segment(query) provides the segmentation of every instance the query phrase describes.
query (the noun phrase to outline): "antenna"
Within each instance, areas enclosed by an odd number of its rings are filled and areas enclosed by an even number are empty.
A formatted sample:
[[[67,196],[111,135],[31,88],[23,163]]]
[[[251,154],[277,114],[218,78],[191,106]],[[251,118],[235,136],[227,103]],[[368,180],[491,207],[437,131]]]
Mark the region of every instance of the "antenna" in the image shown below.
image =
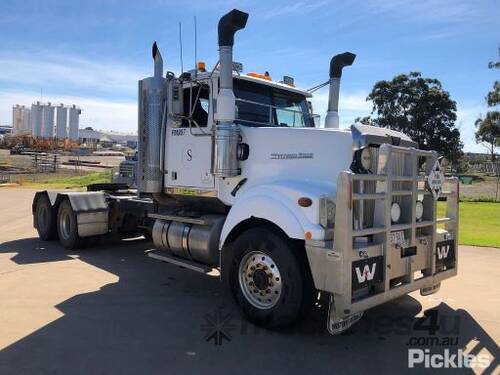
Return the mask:
[[[183,54],[182,37],[182,25],[180,21],[179,24],[179,35],[180,53],[180,58],[181,70],[181,74],[182,74],[184,70],[183,67]]]
[[[197,70],[198,72],[197,63],[197,20],[195,15],[194,17],[194,63],[195,75],[195,79],[197,79]]]

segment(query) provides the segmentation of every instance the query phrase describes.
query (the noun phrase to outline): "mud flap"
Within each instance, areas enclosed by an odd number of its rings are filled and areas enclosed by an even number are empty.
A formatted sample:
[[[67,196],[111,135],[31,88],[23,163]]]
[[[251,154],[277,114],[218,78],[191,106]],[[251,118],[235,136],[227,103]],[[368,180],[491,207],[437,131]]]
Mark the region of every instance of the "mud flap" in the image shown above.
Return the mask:
[[[331,335],[336,335],[340,334],[350,328],[354,324],[360,320],[363,315],[363,312],[352,314],[344,318],[339,317],[335,312],[333,298],[330,299],[327,325],[327,329]]]

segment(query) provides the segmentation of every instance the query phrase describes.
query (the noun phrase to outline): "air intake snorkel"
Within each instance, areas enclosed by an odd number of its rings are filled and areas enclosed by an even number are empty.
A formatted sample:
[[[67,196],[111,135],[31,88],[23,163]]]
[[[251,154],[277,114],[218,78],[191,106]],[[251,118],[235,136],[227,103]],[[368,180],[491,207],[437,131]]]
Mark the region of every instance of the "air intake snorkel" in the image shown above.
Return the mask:
[[[234,9],[219,20],[218,27],[219,60],[220,66],[220,82],[215,119],[217,123],[215,131],[215,153],[213,167],[213,174],[217,177],[232,177],[237,176],[240,172],[238,166],[237,152],[240,135],[238,126],[234,124],[235,116],[235,98],[233,90],[232,64],[233,66],[232,56],[234,41],[234,36],[237,31],[243,29],[246,25],[248,14],[238,10]]]
[[[340,81],[342,73],[342,69],[347,66],[350,66],[354,62],[356,55],[350,52],[346,52],[332,57],[330,64],[330,83],[328,107],[328,111],[325,120],[325,128],[339,128],[339,122],[338,109],[340,85]]]
[[[234,42],[234,36],[237,31],[243,29],[246,25],[248,14],[235,9],[222,17],[218,24],[219,61],[220,65],[220,88],[217,100],[217,107],[216,120],[219,122],[230,122],[234,121],[234,113],[235,99],[233,91],[232,64],[232,53]]]

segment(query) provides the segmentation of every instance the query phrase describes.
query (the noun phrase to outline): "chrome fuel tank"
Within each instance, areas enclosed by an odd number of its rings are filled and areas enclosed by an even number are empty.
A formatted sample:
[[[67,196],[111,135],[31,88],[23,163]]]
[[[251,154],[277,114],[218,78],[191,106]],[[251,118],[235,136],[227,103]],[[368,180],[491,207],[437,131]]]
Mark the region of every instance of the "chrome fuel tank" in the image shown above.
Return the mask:
[[[161,219],[156,219],[152,230],[153,241],[157,249],[166,250],[179,257],[195,261],[212,266],[219,266],[219,243],[220,235],[225,219],[225,215],[206,215],[201,218],[197,219],[192,222],[184,222]]]

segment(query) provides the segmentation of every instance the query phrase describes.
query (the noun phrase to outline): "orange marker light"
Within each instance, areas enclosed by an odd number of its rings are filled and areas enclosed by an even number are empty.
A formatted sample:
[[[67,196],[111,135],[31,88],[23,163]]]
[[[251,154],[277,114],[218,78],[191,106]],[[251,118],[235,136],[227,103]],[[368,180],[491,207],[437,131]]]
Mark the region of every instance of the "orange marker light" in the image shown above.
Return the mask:
[[[265,80],[272,81],[272,77],[270,76],[268,72],[267,72],[264,74],[254,72],[250,72],[246,75],[248,76],[258,78]]]
[[[312,204],[312,200],[310,198],[306,197],[302,197],[298,199],[298,205],[302,207],[310,207]]]
[[[198,61],[197,64],[197,69],[202,72],[205,72],[206,70],[206,65],[204,61]]]

